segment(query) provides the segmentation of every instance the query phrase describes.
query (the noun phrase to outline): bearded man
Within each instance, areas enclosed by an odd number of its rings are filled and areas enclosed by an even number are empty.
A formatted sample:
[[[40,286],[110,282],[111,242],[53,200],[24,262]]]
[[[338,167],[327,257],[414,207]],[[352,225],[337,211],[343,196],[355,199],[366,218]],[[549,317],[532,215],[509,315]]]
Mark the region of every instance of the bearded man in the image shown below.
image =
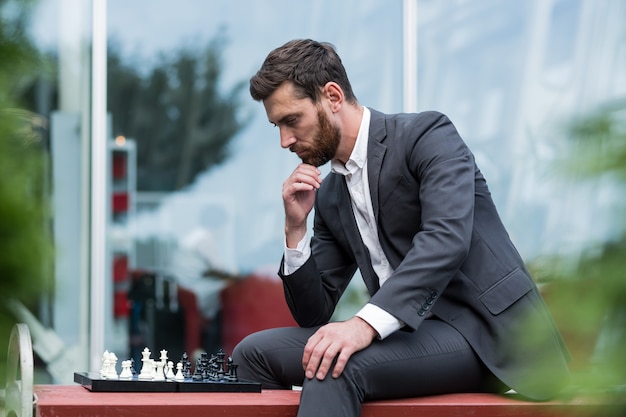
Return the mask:
[[[294,40],[272,51],[250,81],[251,97],[263,103],[270,122],[279,128],[281,146],[297,154],[302,162],[284,182],[282,192],[285,214],[285,248],[279,272],[290,311],[300,327],[272,329],[249,335],[235,349],[232,356],[239,365],[239,377],[260,381],[264,389],[288,389],[295,385],[303,386],[298,416],[359,416],[363,401],[459,392],[504,392],[512,388],[529,399],[545,400],[554,396],[568,380],[567,350],[536,287],[500,219],[481,171],[477,168],[473,155],[445,114],[433,112],[388,115],[358,104],[341,61],[332,45],[311,40]],[[335,306],[358,268],[371,297],[355,316],[343,322],[330,322]],[[322,180],[318,167],[330,161],[331,173]],[[312,236],[307,229],[307,218],[315,207]]]

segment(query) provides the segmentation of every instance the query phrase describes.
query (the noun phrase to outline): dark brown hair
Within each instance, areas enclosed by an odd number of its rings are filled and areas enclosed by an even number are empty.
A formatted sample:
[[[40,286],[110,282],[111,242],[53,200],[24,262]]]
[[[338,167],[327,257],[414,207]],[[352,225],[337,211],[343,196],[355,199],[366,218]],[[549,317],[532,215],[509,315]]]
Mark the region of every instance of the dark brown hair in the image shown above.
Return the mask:
[[[250,80],[250,93],[253,99],[259,101],[266,100],[283,82],[292,82],[301,98],[309,98],[315,103],[320,98],[321,90],[328,82],[336,82],[343,90],[346,101],[353,103],[357,101],[340,58],[332,44],[305,39],[307,40],[293,40],[271,51],[258,71]]]

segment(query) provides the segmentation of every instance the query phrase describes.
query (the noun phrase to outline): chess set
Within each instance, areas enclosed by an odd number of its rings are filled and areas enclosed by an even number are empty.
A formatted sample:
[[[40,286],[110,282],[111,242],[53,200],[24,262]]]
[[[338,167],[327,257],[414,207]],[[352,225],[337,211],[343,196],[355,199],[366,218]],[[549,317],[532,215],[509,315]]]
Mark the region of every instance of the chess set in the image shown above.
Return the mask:
[[[124,360],[121,364],[121,373],[117,373],[117,356],[112,352],[105,351],[102,357],[102,366],[99,372],[74,372],[74,382],[93,392],[261,392],[261,383],[240,379],[237,375],[237,364],[221,350],[210,356],[204,352],[196,361],[193,372],[189,356],[185,352],[176,365],[176,372],[174,372],[174,363],[168,359],[166,350],[161,350],[160,360],[150,359],[151,353],[147,346],[142,353],[142,366],[139,374],[135,372],[133,360]]]

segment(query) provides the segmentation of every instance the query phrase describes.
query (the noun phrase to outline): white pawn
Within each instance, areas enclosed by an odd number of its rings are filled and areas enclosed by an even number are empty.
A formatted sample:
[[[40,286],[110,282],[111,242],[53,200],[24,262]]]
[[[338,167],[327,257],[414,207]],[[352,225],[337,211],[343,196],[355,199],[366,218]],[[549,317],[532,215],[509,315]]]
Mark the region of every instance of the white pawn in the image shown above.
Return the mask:
[[[183,365],[182,362],[178,362],[176,366],[177,370],[177,371],[174,378],[177,381],[184,381],[184,376],[182,372]]]
[[[142,368],[140,373],[137,379],[144,380],[152,380],[153,376],[152,364],[152,360],[150,358],[150,354],[151,354],[150,350],[146,347],[142,353]]]
[[[173,363],[172,361],[168,361],[167,366],[167,371],[165,375],[165,378],[169,380],[171,380],[175,379],[175,375],[173,371]]]
[[[153,381],[164,381],[165,379],[164,369],[163,365],[164,365],[162,361],[158,361],[160,362],[156,362],[156,371],[153,376]]]
[[[129,380],[133,377],[131,369],[132,364],[130,360],[126,360],[122,361],[122,371],[119,376],[119,379]]]

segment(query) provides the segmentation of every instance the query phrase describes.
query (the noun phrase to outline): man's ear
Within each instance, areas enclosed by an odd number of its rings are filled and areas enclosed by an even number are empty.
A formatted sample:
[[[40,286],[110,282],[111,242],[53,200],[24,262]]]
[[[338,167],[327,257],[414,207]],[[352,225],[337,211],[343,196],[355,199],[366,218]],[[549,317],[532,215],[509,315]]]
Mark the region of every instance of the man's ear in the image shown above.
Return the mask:
[[[323,97],[328,100],[330,107],[333,112],[337,112],[341,107],[344,101],[344,94],[342,89],[337,83],[333,82],[328,82],[323,88]]]

